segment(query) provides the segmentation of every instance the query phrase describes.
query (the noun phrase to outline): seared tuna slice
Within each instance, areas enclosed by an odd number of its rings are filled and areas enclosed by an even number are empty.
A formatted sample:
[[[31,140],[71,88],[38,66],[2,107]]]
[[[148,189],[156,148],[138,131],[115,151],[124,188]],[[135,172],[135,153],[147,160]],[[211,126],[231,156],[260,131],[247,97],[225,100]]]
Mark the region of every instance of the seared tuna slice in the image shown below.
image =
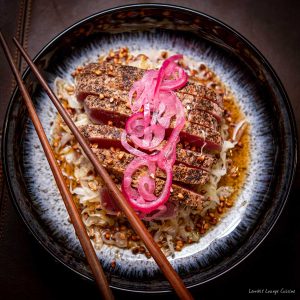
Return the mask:
[[[97,152],[95,149],[94,151],[97,155],[103,166],[109,170],[113,170],[123,174],[127,166],[135,157],[135,156],[129,153],[122,151],[114,151],[110,149],[97,149]],[[173,180],[181,182],[187,184],[198,184],[203,185],[208,182],[209,178],[209,173],[201,169],[188,167],[183,165],[173,165]],[[165,174],[162,170],[158,169],[157,170],[156,176],[161,178],[165,178]]]
[[[186,187],[181,186],[173,182],[171,189],[170,198],[171,201],[179,202],[181,204],[192,207],[198,210],[203,210],[204,197],[200,194],[197,193]],[[102,149],[92,148],[93,152],[95,153],[99,160],[108,171],[110,173],[114,175],[118,178],[122,179],[124,172],[124,167],[119,165],[114,165],[105,157],[108,157],[104,154]],[[155,193],[157,196],[161,193],[163,189],[165,184],[165,180],[158,178],[160,177],[155,177],[155,181],[156,185]],[[135,180],[139,180],[136,177]],[[138,177],[138,174],[135,176]],[[117,153],[118,156],[118,152]]]
[[[93,84],[111,89],[115,89],[125,91],[129,91],[131,88],[134,82],[141,79],[144,74],[146,70],[135,67],[129,66],[125,66],[120,64],[102,63],[101,64],[95,63],[91,63],[84,67],[76,77],[76,82],[78,87],[81,87],[76,89],[77,95],[81,101],[84,97],[80,95],[86,86]],[[178,91],[178,93],[186,94],[195,96],[202,99],[206,99],[211,101],[217,104],[221,108],[223,108],[223,98],[217,95],[214,91],[194,82],[188,82],[185,86]]]
[[[113,121],[114,125],[123,127],[127,119],[132,113],[128,102],[121,98],[114,96],[114,94],[100,94],[100,96],[95,96],[91,95],[87,96],[84,102],[85,111],[88,113],[93,123],[98,124],[105,124],[109,121]],[[219,131],[219,124],[215,117],[203,110],[192,109],[192,105],[187,105],[185,108],[186,116],[186,120],[192,123],[194,123],[214,130]]]
[[[81,126],[80,130],[83,135],[87,139],[92,143],[98,144],[102,148],[109,148],[111,147],[123,149],[122,145],[120,140],[123,129],[106,125],[94,125],[89,125]],[[199,168],[209,171],[211,170],[211,168],[215,161],[214,157],[208,154],[201,154],[201,153],[181,148],[177,146],[176,152],[176,157],[177,163],[184,164],[188,166]]]

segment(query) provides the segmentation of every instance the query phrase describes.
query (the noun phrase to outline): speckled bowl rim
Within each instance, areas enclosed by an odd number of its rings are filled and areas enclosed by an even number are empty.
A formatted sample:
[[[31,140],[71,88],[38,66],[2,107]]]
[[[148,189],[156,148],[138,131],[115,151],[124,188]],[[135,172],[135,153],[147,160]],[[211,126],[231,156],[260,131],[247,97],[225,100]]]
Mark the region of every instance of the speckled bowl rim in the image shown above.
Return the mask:
[[[273,217],[273,221],[265,231],[263,236],[246,252],[241,256],[239,260],[235,262],[228,268],[211,277],[206,280],[188,287],[193,287],[210,281],[221,276],[231,270],[245,259],[261,244],[271,231],[280,216],[288,198],[295,174],[297,163],[298,140],[295,119],[291,105],[287,94],[278,76],[270,64],[256,47],[234,29],[221,21],[204,13],[188,8],[182,6],[166,4],[151,4],[145,3],[143,4],[135,4],[120,6],[101,11],[91,15],[83,19],[68,27],[49,42],[40,50],[33,60],[34,62],[38,60],[50,46],[54,44],[67,33],[73,29],[97,17],[112,13],[120,12],[137,8],[154,8],[170,9],[190,13],[207,19],[213,22],[229,31],[246,44],[257,56],[264,65],[278,89],[284,103],[290,124],[292,137],[294,146],[292,150],[291,163],[292,169],[289,169],[289,177],[286,182],[285,193],[281,200],[280,205],[277,210],[277,215]],[[1,157],[3,164],[3,168],[10,196],[15,207],[24,222],[31,233],[43,248],[57,260],[69,269],[81,276],[87,279],[92,279],[66,263],[51,251],[41,240],[39,236],[31,227],[24,215],[17,201],[12,184],[9,178],[8,164],[6,155],[7,151],[7,135],[9,123],[9,118],[13,105],[14,100],[18,92],[18,88],[16,88],[11,97],[6,113],[3,129],[3,133]],[[145,291],[128,289],[112,286],[113,288],[126,291],[149,293],[158,293],[169,292],[169,290],[163,291]],[[22,79],[26,78],[31,71],[28,66],[23,74]]]

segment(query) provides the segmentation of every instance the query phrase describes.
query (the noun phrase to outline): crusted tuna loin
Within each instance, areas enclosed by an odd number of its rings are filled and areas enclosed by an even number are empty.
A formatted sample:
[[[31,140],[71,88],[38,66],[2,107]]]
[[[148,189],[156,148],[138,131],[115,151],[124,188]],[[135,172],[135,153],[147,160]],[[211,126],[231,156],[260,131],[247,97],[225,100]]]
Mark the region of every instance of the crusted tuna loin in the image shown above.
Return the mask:
[[[173,201],[179,202],[182,204],[201,210],[203,209],[204,197],[201,195],[193,191],[179,185],[173,182],[171,191],[170,196],[170,200]],[[102,149],[92,148],[93,151],[106,169],[117,177],[121,179],[123,176],[125,169],[123,163],[116,163],[112,158],[107,155],[111,155],[111,152],[106,152],[105,153],[106,149]],[[156,184],[155,189],[155,195],[159,195],[162,191],[166,182],[162,179],[156,176],[155,181]],[[135,182],[138,180],[138,173],[133,178]],[[119,152],[115,152],[117,156],[121,153]],[[127,160],[126,156],[123,160]],[[112,163],[111,160],[115,162]]]
[[[205,146],[205,148],[210,150],[213,151],[221,151],[223,141],[220,133],[216,131],[194,123],[186,122],[184,127],[180,133],[180,137],[183,141],[187,141],[191,145],[195,145],[193,146],[200,147]],[[171,133],[172,132],[172,128],[168,128],[166,132],[167,132],[167,135]]]
[[[76,78],[76,94],[79,101],[83,100],[86,96],[91,90],[97,93],[101,87],[105,87],[111,90],[119,90],[128,92],[131,88],[134,82],[142,78],[144,70],[128,66],[124,66],[116,64],[115,65],[104,63],[100,64],[90,64],[85,67]]]
[[[131,154],[121,151],[116,152],[109,149],[97,149],[96,153],[103,166],[107,168],[108,170],[118,172],[123,174],[127,166],[135,157]],[[173,165],[173,180],[188,184],[198,184],[203,185],[208,182],[209,178],[209,173],[201,169],[188,167],[181,165]],[[161,178],[165,178],[165,173],[161,170],[157,168],[157,172],[156,176]]]
[[[82,69],[76,79],[78,86],[81,83],[89,84],[89,80],[96,77],[97,81],[96,84],[100,86],[104,86],[113,89],[128,91],[130,90],[134,82],[141,79],[144,74],[146,70],[131,66],[126,66],[119,64],[113,64],[105,62],[100,64],[94,63],[89,64]],[[208,89],[204,86],[197,84],[193,82],[188,82],[178,93],[193,95],[197,97],[204,98],[211,101],[216,103],[223,109],[223,98],[219,96],[212,90]],[[77,96],[81,91],[77,89]]]
[[[92,143],[96,143],[102,148],[108,148],[113,147],[122,149],[122,145],[120,141],[123,129],[106,125],[95,125],[91,124],[89,125],[81,126],[80,130],[84,137]],[[196,168],[200,168],[207,171],[210,171],[215,161],[214,157],[208,154],[203,154],[193,151],[181,148],[177,146],[176,151],[176,157],[177,163],[183,164],[189,166]]]
[[[210,128],[194,123],[186,122],[184,127],[180,133],[180,137],[185,141],[189,142],[190,144],[201,148],[204,144],[207,149],[215,151],[220,151],[222,146],[222,140],[220,132]],[[100,123],[106,120],[110,120],[115,121],[120,125],[130,116],[129,114],[125,115],[125,110],[127,113],[127,110],[121,108],[120,109],[118,105],[111,108],[107,105],[105,108],[101,109],[97,105],[98,109],[94,109],[95,105],[94,101],[87,101],[85,108],[91,119],[95,123]],[[167,136],[172,133],[172,128],[174,128],[174,121],[170,125],[170,127],[166,131]]]
[[[202,85],[191,82],[188,82],[180,91],[180,93],[182,93],[196,96],[200,98],[204,98],[216,103],[217,104],[222,108],[223,108],[223,97],[220,96],[216,94],[213,90],[209,89]]]
[[[124,96],[125,92],[120,92],[118,96],[116,93],[109,93],[108,94],[106,90],[105,93],[100,93],[99,96],[90,95],[85,98],[84,103],[85,110],[89,115],[90,119],[96,124],[106,123],[110,120],[114,122],[115,125],[120,126],[124,126],[126,120],[132,113],[128,100],[127,102],[128,95]],[[220,126],[216,118],[212,115],[203,110],[192,109],[192,105],[188,104],[185,109],[186,116],[186,120],[191,123],[194,123],[211,129],[217,131],[219,131]]]
[[[135,81],[140,79],[144,73],[144,70],[135,67],[125,66],[114,64],[105,63],[101,64],[90,64],[86,66],[76,78],[76,93],[79,101],[83,101],[89,94],[97,95],[102,94],[110,97],[121,98],[127,101],[128,99],[128,92]],[[219,121],[222,119],[223,113],[223,100],[221,96],[217,96],[213,91],[203,86],[193,83],[189,83],[176,93],[179,98],[186,107],[186,111],[190,111],[196,109],[205,111],[211,114]]]
[[[198,110],[207,112],[207,113],[212,115],[220,123],[223,117],[223,114],[224,110],[214,102],[211,101],[204,98],[198,97],[192,96],[194,95],[182,94],[177,94],[178,98],[182,101],[184,108],[185,106],[186,113],[188,113],[194,110]]]
[[[98,77],[90,76],[85,77],[87,78],[82,78],[77,82],[76,89],[77,96],[78,100],[83,101],[86,97],[90,95],[99,96],[110,100],[114,99],[118,102],[122,101],[129,109],[129,104],[128,91],[120,90],[102,86],[100,81]],[[177,93],[178,98],[182,101],[186,112],[187,113],[193,110],[204,111],[210,114],[220,123],[223,116],[223,109],[215,103],[205,98],[202,98],[191,95],[181,93]]]
[[[110,173],[121,179],[128,164],[134,159],[133,155],[125,152],[121,144],[120,139],[123,129],[105,125],[108,121],[112,121],[114,126],[123,127],[128,117],[132,114],[129,104],[128,93],[134,82],[142,78],[146,71],[138,68],[107,63],[100,64],[90,64],[82,69],[76,79],[76,94],[79,101],[84,101],[85,110],[94,124],[87,125],[80,128],[82,133],[92,144],[97,143],[98,147],[94,144],[92,148],[99,160]],[[191,81],[186,86],[175,93],[183,104],[186,116],[185,126],[180,134],[182,145],[187,146],[187,141],[191,146],[204,147],[205,151],[220,151],[223,143],[220,132],[220,123],[223,116],[223,99],[210,90]],[[204,154],[196,152],[176,146],[176,162],[173,168],[173,181],[170,199],[174,201],[178,201],[202,210],[204,198],[202,195],[190,190],[187,186],[192,184],[203,185],[208,182],[211,169],[216,159],[211,155]],[[159,196],[165,184],[165,173],[158,168],[155,175],[156,186],[155,194]],[[138,181],[140,176],[145,170],[141,167],[133,176],[133,187]],[[172,119],[171,126],[166,131],[166,138],[171,134],[173,121]],[[114,150],[112,147],[121,149]]]

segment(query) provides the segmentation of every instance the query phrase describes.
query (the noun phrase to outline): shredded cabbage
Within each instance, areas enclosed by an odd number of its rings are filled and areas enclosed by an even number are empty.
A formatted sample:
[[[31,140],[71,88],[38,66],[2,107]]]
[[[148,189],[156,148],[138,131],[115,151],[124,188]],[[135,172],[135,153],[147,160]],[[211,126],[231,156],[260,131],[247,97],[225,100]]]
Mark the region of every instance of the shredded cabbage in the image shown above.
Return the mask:
[[[99,196],[100,198],[99,191],[92,191],[89,187],[83,186],[82,187],[78,187],[74,189],[73,190],[73,194],[77,195],[79,198],[80,203],[84,204],[84,203],[88,201],[91,202],[99,201]]]
[[[74,138],[69,129],[59,117],[55,125],[56,130],[51,131],[59,137],[59,143],[55,150],[65,159],[66,163],[72,167],[74,176],[70,176],[63,170],[64,175],[77,183],[74,185],[70,184],[70,191],[78,200],[81,210],[83,222],[87,228],[89,235],[93,237],[93,242],[96,249],[100,249],[105,244],[110,245],[114,245],[121,248],[140,246],[141,242],[134,242],[121,232],[113,232],[106,230],[107,226],[114,226],[118,221],[117,216],[108,215],[101,205],[99,188],[103,185],[96,176],[92,165],[75,142]],[[221,135],[224,142],[220,153],[220,157],[213,167],[210,177],[210,182],[199,188],[199,192],[204,193],[205,200],[203,210],[200,212],[190,207],[181,207],[178,211],[178,216],[173,219],[147,222],[147,226],[150,231],[154,232],[154,240],[161,243],[163,245],[162,249],[166,255],[175,255],[176,238],[186,242],[194,241],[193,242],[199,241],[200,235],[199,231],[195,229],[195,224],[191,218],[191,214],[197,217],[204,216],[208,210],[216,208],[220,197],[228,198],[235,190],[229,186],[218,186],[221,179],[228,172],[227,154],[228,150],[233,149],[237,143],[235,139],[236,134],[246,121],[242,120],[235,128],[233,136],[233,142],[229,141],[228,126],[224,120],[221,125]],[[83,105],[76,100],[74,83],[69,82],[61,78],[57,78],[54,83],[56,95],[61,99],[67,101],[69,107],[73,109],[72,114],[72,118],[77,127],[91,123],[86,113],[82,112]],[[136,60],[129,64],[148,69],[157,66],[150,60],[146,60],[141,56]],[[205,150],[206,142],[200,149],[201,155]],[[206,133],[203,130],[202,134],[205,140]],[[73,144],[77,145],[77,151],[73,148]],[[186,230],[188,225],[192,230]]]
[[[70,92],[72,88],[74,90],[76,89],[72,83],[69,83],[65,80],[61,78],[57,77],[54,82],[54,90],[55,94],[60,96],[63,99],[68,101],[68,104],[71,108],[76,109],[80,109],[82,108],[82,104],[81,103],[77,101],[76,97],[75,92]],[[68,91],[69,88],[69,93]]]

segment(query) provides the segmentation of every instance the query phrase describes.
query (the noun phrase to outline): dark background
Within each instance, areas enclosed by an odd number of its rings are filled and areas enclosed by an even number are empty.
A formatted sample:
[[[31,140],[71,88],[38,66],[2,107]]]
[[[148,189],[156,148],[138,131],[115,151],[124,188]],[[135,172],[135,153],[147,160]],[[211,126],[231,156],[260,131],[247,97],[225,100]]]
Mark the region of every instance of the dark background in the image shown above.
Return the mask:
[[[0,167],[0,299],[91,299],[100,299],[94,284],[81,278],[53,260],[38,244],[29,233],[12,206],[4,183],[1,165]],[[289,95],[294,111],[298,128],[300,124],[300,83],[299,79],[300,61],[300,1],[252,1],[248,0],[236,1],[214,0],[210,1],[164,1],[163,3],[177,4],[195,9],[208,14],[228,24],[247,38],[258,48],[272,65],[282,81]],[[287,204],[281,216],[272,231],[259,248],[243,262],[220,278],[191,290],[196,299],[227,299],[231,297],[235,299],[271,298],[275,295],[249,293],[249,289],[296,289],[296,295],[277,295],[276,298],[300,299],[299,282],[299,263],[300,237],[299,232],[300,186],[300,175],[298,167],[294,185]],[[27,48],[32,57],[41,49],[41,47],[69,25],[95,12],[116,6],[133,3],[144,3],[140,1],[118,1],[40,0],[0,0],[0,27],[7,39],[15,35]],[[0,51],[0,128],[1,130],[6,108],[13,86],[9,70],[2,51]],[[177,298],[172,294],[166,294],[161,296],[136,294],[114,291],[116,299],[167,299]],[[16,61],[21,69],[25,66],[16,54]],[[151,3],[162,3],[159,1],[147,1]]]

